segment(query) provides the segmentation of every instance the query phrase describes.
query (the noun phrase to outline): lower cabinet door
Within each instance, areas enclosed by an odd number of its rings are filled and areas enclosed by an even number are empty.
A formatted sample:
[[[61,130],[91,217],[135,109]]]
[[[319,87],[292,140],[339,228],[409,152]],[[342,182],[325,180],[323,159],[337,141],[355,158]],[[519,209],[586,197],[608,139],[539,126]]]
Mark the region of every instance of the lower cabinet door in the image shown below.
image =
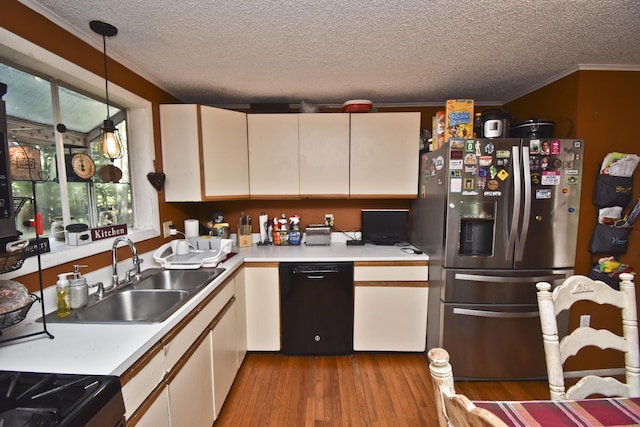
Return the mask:
[[[168,389],[165,387],[159,395],[154,400],[135,424],[136,427],[170,427],[168,404]]]
[[[354,351],[384,351],[417,352],[425,351],[426,343],[426,331],[428,287],[375,286],[355,286],[354,318]]]
[[[223,404],[231,388],[237,372],[237,331],[236,308],[237,304],[234,302],[223,315],[214,327],[211,332],[213,355],[213,371],[214,397],[215,401],[214,406],[214,413],[216,420],[220,412]]]
[[[171,426],[187,426],[191,427],[204,426],[211,427],[214,421],[213,402],[211,337],[208,333],[189,358],[170,381],[168,386]]]

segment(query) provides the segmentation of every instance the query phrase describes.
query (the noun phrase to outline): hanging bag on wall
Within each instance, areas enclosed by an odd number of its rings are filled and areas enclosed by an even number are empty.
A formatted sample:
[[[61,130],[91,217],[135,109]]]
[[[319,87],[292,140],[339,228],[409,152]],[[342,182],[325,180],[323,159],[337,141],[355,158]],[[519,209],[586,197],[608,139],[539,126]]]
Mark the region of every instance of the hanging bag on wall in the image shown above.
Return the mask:
[[[619,206],[624,208],[631,203],[633,195],[633,177],[624,177],[599,174],[597,178],[596,187],[594,197],[594,204],[598,207],[604,207]]]
[[[628,248],[629,238],[632,229],[603,224],[597,224],[592,235],[589,247],[589,251],[593,254],[622,254],[626,252]]]

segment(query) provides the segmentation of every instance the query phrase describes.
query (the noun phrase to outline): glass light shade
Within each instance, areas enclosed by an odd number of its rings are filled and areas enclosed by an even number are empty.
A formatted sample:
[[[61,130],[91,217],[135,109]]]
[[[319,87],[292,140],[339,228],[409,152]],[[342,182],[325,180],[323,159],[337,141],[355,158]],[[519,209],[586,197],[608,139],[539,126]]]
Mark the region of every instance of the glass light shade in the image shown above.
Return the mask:
[[[116,159],[122,158],[124,154],[124,148],[119,136],[117,129],[116,129],[112,120],[105,120],[103,125],[100,143],[100,154],[102,157],[110,159],[112,162]]]

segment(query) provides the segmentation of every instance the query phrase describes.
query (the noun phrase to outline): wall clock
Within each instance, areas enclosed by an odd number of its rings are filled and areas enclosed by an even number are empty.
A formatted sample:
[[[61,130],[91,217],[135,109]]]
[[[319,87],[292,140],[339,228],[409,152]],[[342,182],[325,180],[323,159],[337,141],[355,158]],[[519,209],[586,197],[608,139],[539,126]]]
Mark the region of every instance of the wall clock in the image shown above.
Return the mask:
[[[95,175],[96,169],[95,163],[89,155],[84,153],[65,154],[65,161],[68,181],[88,181]]]

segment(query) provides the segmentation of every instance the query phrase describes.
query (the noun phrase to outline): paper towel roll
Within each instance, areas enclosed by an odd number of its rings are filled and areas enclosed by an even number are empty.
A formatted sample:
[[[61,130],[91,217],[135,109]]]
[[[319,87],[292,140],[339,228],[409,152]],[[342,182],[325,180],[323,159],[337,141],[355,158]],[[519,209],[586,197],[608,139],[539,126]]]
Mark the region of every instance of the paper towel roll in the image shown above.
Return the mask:
[[[267,231],[268,214],[261,214],[259,217],[259,223],[260,241],[265,244],[268,240]]]
[[[200,228],[199,220],[195,219],[186,219],[184,222],[184,233],[186,238],[197,237],[199,236],[199,226]]]

